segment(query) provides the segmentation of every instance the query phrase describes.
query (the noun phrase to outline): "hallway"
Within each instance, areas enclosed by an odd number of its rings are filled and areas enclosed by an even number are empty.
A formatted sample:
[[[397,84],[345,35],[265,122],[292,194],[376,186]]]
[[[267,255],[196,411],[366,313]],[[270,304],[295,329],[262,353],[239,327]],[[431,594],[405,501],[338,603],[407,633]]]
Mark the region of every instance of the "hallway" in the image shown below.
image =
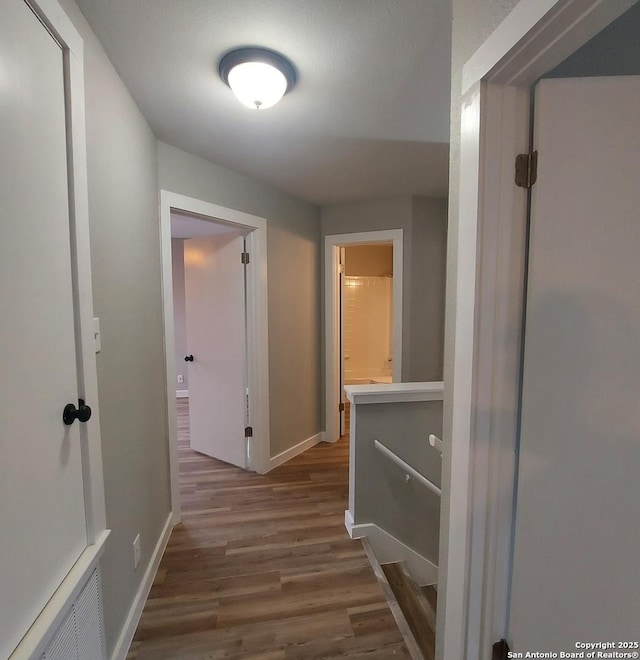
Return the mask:
[[[334,445],[322,443],[266,475],[252,474],[189,450],[187,399],[178,401],[179,447],[183,522],[174,529],[135,635],[127,660],[206,660],[252,658],[256,660],[282,660],[357,657],[379,660],[410,657],[359,541],[350,540],[343,525],[348,489],[348,438],[344,438]]]

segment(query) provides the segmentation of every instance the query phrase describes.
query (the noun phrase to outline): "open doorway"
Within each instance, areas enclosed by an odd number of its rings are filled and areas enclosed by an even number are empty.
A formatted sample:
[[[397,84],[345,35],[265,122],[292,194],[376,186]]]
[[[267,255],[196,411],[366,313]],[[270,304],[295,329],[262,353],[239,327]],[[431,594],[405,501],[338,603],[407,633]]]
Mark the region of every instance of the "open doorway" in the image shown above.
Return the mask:
[[[172,273],[175,341],[176,397],[180,399],[178,410],[178,426],[188,433],[190,449],[245,469],[249,467],[247,430],[250,426],[246,374],[247,369],[245,260],[240,257],[246,253],[245,243],[246,229],[209,219],[202,219],[172,209],[171,222]]]
[[[402,358],[402,269],[403,231],[392,230],[325,236],[325,341],[326,363],[326,441],[334,442],[347,431],[348,415],[343,385],[376,382],[400,382]]]
[[[340,291],[341,378],[342,385],[384,383],[392,383],[393,349],[393,246],[392,242],[358,245],[350,245],[340,248],[342,272]],[[344,409],[341,418],[341,435],[348,434],[350,423],[350,405],[341,386],[341,393]]]
[[[266,221],[262,218],[172,193],[161,191],[161,228],[165,342],[173,523],[180,521],[180,498],[178,456],[178,424],[189,420],[192,449],[252,471],[266,472],[268,468],[269,440],[266,238]],[[178,420],[176,398],[182,414]]]

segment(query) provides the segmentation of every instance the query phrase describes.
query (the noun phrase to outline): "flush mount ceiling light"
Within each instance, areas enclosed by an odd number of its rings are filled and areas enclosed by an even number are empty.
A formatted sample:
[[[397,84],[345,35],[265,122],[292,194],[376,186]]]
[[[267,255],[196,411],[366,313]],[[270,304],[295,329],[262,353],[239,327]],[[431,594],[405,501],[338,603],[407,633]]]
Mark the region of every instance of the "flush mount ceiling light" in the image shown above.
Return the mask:
[[[221,78],[232,90],[238,99],[246,106],[253,109],[266,109],[276,104],[295,84],[297,76],[293,64],[283,56],[271,50],[257,47],[246,47],[233,50],[227,53],[221,58],[218,68]]]

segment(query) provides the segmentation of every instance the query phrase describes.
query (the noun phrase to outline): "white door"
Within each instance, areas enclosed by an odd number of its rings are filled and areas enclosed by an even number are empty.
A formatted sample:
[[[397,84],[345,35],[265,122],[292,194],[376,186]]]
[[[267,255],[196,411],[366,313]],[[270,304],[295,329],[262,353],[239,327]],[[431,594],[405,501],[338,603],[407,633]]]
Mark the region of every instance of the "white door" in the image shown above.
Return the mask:
[[[532,211],[523,377],[522,410],[509,641],[513,651],[578,651],[575,643],[588,641],[639,642],[640,626],[640,279],[640,77],[544,80],[536,87],[534,146],[539,152],[538,180],[532,190]]]
[[[78,384],[72,279],[63,57],[63,51],[22,0],[3,0],[0,19],[0,370],[2,376],[0,454],[0,658],[9,656],[87,545],[79,420],[67,427],[63,422],[63,409],[67,403],[78,405]]]
[[[189,354],[194,359],[189,364],[189,400],[191,447],[195,450],[243,468],[247,468],[247,441],[245,437],[247,422],[245,278],[245,267],[240,260],[244,249],[244,237],[235,229],[224,233],[209,237],[188,239],[184,241],[187,342]]]

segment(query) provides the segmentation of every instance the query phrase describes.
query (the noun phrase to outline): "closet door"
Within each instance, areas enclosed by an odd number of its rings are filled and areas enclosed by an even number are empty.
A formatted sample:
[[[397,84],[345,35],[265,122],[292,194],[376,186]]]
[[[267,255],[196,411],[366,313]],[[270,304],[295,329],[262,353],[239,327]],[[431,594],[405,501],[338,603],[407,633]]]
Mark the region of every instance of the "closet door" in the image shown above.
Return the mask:
[[[0,10],[0,241],[0,371],[3,380],[0,401],[0,522],[2,529],[0,568],[0,657],[8,657],[87,546],[81,436],[81,420],[65,425],[62,411],[68,403],[78,408],[78,372],[69,191],[64,65],[63,50],[23,0],[3,0]]]

